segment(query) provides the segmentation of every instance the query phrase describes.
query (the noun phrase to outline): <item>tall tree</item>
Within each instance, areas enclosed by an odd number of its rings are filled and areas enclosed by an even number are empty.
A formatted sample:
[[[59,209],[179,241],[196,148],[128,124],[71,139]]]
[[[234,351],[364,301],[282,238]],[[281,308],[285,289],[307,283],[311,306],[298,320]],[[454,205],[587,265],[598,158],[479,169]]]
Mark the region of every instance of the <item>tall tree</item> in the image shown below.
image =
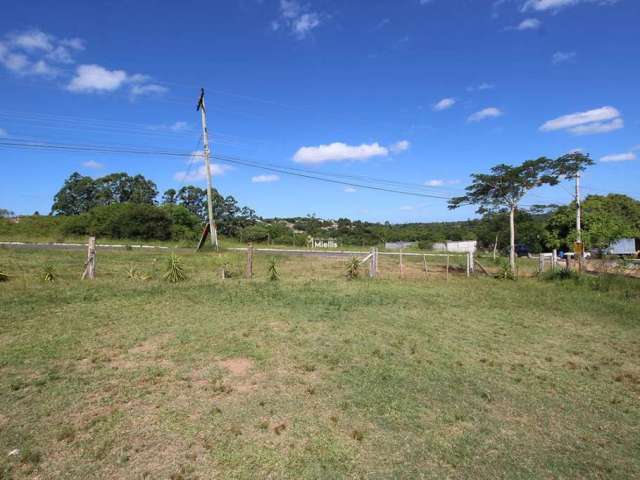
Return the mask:
[[[183,206],[203,220],[205,220],[207,216],[207,194],[205,190],[191,185],[183,186],[178,192],[176,196],[176,203]]]
[[[95,180],[99,205],[110,205],[116,203],[154,204],[156,196],[158,195],[157,187],[155,183],[141,175],[131,176],[123,172],[106,175]]]
[[[532,189],[546,184],[553,185],[558,184],[557,164],[552,160],[545,157],[541,157],[537,159],[525,161],[520,165],[514,166],[502,164],[493,167],[490,174],[472,174],[473,183],[466,188],[466,195],[454,198],[449,201],[449,209],[455,209],[465,205],[478,205],[477,212],[481,214],[489,212],[509,211],[510,241],[510,269],[515,273],[516,264],[515,249],[515,214],[523,197]]]
[[[97,189],[95,181],[90,177],[84,176],[75,171],[65,182],[63,186],[54,197],[54,202],[52,208],[52,213],[58,215],[76,215],[87,212],[97,205]]]
[[[177,193],[175,189],[171,188],[164,192],[162,199],[162,203],[165,205],[175,205],[176,203],[176,197]]]

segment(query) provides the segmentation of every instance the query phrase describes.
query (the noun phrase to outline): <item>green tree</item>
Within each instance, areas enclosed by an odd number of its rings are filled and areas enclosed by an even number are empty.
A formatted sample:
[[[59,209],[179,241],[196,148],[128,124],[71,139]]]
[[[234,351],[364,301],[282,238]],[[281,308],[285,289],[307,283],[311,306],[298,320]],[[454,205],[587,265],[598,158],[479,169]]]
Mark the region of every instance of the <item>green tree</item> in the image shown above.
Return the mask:
[[[463,205],[478,205],[477,212],[481,214],[492,212],[507,211],[509,215],[510,237],[510,267],[513,273],[516,267],[515,258],[515,215],[521,201],[525,194],[534,188],[547,184],[554,185],[558,183],[557,164],[545,157],[541,157],[535,160],[528,160],[517,166],[502,164],[493,167],[490,174],[472,174],[473,183],[466,188],[466,195],[452,198],[449,202],[449,209],[456,209]]]
[[[176,203],[176,199],[177,193],[175,189],[171,188],[164,192],[162,199],[162,203],[165,205],[175,205]]]
[[[78,215],[87,212],[97,205],[97,187],[95,181],[90,177],[84,176],[77,172],[73,172],[65,182],[63,186],[54,197],[54,202],[52,208],[52,213],[56,215]]]
[[[97,200],[100,205],[109,205],[119,203],[154,204],[158,193],[157,187],[155,183],[141,175],[131,176],[123,172],[106,175],[95,180],[97,191]]]

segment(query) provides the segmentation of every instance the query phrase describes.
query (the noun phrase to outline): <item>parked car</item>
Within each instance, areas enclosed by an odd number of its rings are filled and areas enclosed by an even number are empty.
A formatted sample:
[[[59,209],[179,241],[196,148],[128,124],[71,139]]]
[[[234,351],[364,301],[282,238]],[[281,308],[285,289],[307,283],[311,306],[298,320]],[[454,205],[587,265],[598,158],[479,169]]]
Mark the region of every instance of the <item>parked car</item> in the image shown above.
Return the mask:
[[[530,252],[529,248],[525,245],[516,245],[515,248],[515,252],[517,257],[526,257],[530,256]]]

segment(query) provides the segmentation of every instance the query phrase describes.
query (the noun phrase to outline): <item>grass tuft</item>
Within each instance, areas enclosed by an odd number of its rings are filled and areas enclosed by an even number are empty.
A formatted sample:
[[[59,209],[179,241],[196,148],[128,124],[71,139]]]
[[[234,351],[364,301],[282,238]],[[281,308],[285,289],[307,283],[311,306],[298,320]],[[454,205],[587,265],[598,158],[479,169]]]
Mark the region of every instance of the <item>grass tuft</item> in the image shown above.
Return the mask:
[[[42,281],[47,282],[54,282],[57,280],[58,276],[54,266],[49,263],[43,265],[40,277]]]
[[[179,257],[172,252],[167,261],[167,264],[165,272],[163,276],[164,280],[170,283],[176,283],[181,282],[186,280],[187,278],[183,263],[180,257]]]
[[[360,277],[360,260],[354,256],[348,261],[345,274],[347,280],[354,280]]]

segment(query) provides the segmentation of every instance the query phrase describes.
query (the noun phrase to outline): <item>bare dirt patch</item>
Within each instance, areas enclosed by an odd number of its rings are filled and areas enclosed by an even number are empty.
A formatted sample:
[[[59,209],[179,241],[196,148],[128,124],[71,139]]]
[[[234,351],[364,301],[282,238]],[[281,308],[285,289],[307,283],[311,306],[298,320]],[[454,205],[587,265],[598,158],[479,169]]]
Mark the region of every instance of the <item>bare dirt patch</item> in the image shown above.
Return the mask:
[[[254,364],[249,358],[240,358],[234,358],[225,360],[218,362],[219,366],[220,366],[229,371],[232,375],[237,376],[245,376]]]

